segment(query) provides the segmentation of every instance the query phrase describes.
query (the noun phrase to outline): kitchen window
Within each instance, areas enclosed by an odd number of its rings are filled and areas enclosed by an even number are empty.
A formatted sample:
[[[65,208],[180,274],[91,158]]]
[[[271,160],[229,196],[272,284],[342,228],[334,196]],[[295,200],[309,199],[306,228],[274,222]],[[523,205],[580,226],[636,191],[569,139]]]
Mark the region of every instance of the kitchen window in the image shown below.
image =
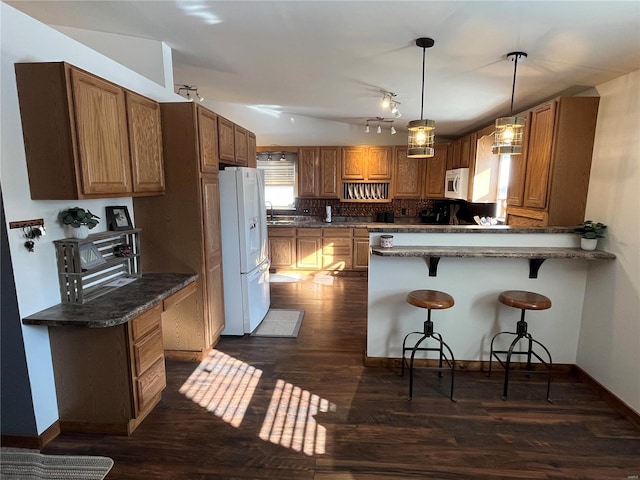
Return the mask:
[[[257,168],[264,172],[265,180],[265,202],[270,202],[274,210],[291,210],[295,209],[296,188],[296,166],[297,154],[284,152],[262,152],[258,154],[257,163]]]

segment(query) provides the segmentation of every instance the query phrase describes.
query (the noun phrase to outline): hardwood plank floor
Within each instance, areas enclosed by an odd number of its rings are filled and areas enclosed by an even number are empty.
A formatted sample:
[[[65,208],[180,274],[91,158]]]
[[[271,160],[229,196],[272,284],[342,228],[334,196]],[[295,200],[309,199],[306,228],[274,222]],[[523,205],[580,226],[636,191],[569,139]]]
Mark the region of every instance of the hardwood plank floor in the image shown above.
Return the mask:
[[[311,276],[297,283],[272,283],[272,308],[304,308],[305,315],[298,338],[224,337],[206,362],[167,362],[168,384],[160,404],[130,437],[71,434],[62,434],[44,449],[44,453],[105,455],[116,462],[106,479],[268,479],[335,480],[446,479],[637,479],[640,474],[640,430],[606,405],[589,387],[570,374],[554,375],[552,390],[553,404],[546,403],[544,377],[513,377],[507,402],[500,400],[502,375],[487,378],[480,372],[456,372],[456,404],[448,399],[449,378],[424,371],[416,372],[414,400],[407,401],[408,380],[392,369],[363,367],[366,331],[366,277],[339,277],[330,285],[316,284]]]

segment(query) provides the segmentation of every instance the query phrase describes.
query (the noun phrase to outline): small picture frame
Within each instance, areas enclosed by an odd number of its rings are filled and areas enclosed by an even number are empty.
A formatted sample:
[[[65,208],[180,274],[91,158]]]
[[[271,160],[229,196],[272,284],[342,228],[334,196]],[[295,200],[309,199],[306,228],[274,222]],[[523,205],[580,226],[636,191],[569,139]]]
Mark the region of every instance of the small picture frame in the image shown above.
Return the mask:
[[[79,249],[81,268],[84,270],[98,266],[106,263],[106,260],[102,256],[97,247],[93,243],[89,243],[80,245],[80,251]]]
[[[129,230],[133,228],[133,226],[128,210],[127,206],[105,206],[108,229],[112,231]]]

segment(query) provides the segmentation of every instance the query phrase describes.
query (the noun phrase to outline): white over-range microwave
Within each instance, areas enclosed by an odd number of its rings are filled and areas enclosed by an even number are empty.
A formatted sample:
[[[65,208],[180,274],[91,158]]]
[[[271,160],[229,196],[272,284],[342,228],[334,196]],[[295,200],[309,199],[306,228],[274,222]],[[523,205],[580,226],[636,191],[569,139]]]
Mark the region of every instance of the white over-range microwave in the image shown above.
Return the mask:
[[[467,198],[469,175],[469,168],[460,168],[446,171],[445,190],[445,197],[452,199],[461,199],[466,200]]]

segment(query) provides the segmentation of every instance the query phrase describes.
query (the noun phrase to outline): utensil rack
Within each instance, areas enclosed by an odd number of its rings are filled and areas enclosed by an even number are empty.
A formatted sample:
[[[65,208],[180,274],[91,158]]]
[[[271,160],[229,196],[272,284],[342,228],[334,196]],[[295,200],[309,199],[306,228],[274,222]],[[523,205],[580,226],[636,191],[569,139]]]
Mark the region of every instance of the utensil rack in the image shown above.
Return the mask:
[[[390,194],[390,183],[386,182],[344,182],[343,184],[341,201],[350,202],[384,203],[387,203],[391,201]]]
[[[139,236],[141,229],[102,232],[90,235],[85,239],[66,238],[54,241],[56,252],[61,298],[62,303],[84,304],[119,287],[106,285],[121,277],[140,277],[140,243]],[[104,262],[91,267],[82,268],[81,253],[82,245],[93,245],[102,258]],[[115,256],[114,247],[123,244],[131,245],[131,254],[124,256]]]

